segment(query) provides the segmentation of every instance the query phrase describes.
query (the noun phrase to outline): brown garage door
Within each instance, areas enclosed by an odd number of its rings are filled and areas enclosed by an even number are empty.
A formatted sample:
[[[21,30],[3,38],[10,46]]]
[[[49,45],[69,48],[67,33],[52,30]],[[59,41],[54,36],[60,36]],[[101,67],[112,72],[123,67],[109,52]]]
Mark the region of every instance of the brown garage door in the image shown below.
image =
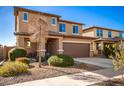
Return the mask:
[[[73,57],[89,57],[90,49],[90,44],[86,43],[63,43],[64,54],[69,55]]]

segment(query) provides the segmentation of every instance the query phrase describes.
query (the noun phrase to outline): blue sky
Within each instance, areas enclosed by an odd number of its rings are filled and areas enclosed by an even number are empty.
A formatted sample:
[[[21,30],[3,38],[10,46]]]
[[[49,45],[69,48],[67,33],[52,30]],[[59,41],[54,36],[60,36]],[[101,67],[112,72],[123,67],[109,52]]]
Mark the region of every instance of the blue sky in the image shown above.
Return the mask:
[[[71,20],[73,21],[85,23],[86,25],[85,27],[93,26],[93,25],[97,26],[101,26],[115,29],[124,30],[124,7],[118,6],[110,6],[112,7],[106,6],[108,7],[100,6],[102,7],[94,6],[95,7],[91,6],[88,7],[84,6],[53,6],[55,7],[51,6],[52,7],[42,6],[43,7],[39,6],[24,6],[22,7],[27,8],[44,12],[52,13],[61,15],[63,19]],[[15,23],[13,11],[13,7],[5,7],[0,6],[0,44],[7,45],[15,45],[16,42],[15,37],[13,34],[15,30]]]

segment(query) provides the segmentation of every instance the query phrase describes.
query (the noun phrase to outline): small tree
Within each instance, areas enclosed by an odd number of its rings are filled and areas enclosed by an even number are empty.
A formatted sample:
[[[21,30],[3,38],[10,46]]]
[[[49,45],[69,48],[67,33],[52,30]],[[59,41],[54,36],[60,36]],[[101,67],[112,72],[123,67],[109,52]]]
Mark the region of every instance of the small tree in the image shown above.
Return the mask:
[[[39,61],[39,67],[41,67],[41,62],[43,57],[42,56],[42,52],[40,51],[42,43],[43,42],[41,42],[44,37],[44,40],[46,35],[47,37],[48,32],[47,34],[48,30],[47,17],[44,16],[40,17],[33,17],[29,25],[30,25],[30,29],[29,27],[30,32],[34,33],[30,38],[31,41],[33,42],[37,42],[38,54],[39,59],[38,57]]]
[[[113,69],[116,71],[120,71],[122,75],[122,82],[124,86],[124,78],[123,74],[124,66],[124,46],[121,44],[117,44],[113,47],[115,47],[115,51],[114,49],[115,54],[110,56],[113,60],[112,64],[113,62]]]

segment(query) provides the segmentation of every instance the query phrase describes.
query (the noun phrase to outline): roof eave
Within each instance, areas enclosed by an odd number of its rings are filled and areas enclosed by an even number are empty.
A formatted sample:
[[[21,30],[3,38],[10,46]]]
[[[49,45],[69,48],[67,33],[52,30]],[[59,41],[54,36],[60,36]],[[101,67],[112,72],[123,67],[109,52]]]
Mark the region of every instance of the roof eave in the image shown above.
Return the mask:
[[[84,23],[81,23],[68,20],[59,19],[59,22],[66,22],[74,24],[85,25]]]
[[[16,13],[15,12],[16,10],[25,11],[36,13],[45,14],[46,15],[58,17],[62,17],[59,15],[48,13],[42,12],[34,10],[24,8],[20,7],[14,6],[14,16]]]
[[[84,31],[95,28],[108,30],[116,31],[120,32],[124,32],[124,31],[114,29],[102,27],[94,26],[81,30]]]
[[[14,35],[19,36],[30,36],[34,33],[24,33],[14,32]]]

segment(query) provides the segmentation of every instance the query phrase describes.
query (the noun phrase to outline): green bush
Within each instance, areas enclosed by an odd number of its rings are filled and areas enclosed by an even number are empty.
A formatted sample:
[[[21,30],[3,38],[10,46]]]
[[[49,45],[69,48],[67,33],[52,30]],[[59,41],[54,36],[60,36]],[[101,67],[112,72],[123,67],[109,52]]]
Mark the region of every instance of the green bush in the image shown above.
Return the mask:
[[[48,64],[53,66],[57,66],[62,67],[70,66],[74,65],[74,61],[72,57],[65,55],[62,54],[59,54],[51,56],[48,60]]]
[[[23,48],[18,47],[11,49],[8,53],[8,57],[10,61],[15,61],[16,58],[22,57],[26,57],[27,53],[27,51]]]
[[[28,71],[28,66],[26,64],[19,62],[7,62],[7,63],[3,65],[0,69],[0,76],[6,77],[18,75],[23,73],[27,73]]]
[[[16,58],[17,63],[18,62],[21,62],[26,64],[29,65],[30,61],[30,59],[26,57],[19,57],[21,58]]]

